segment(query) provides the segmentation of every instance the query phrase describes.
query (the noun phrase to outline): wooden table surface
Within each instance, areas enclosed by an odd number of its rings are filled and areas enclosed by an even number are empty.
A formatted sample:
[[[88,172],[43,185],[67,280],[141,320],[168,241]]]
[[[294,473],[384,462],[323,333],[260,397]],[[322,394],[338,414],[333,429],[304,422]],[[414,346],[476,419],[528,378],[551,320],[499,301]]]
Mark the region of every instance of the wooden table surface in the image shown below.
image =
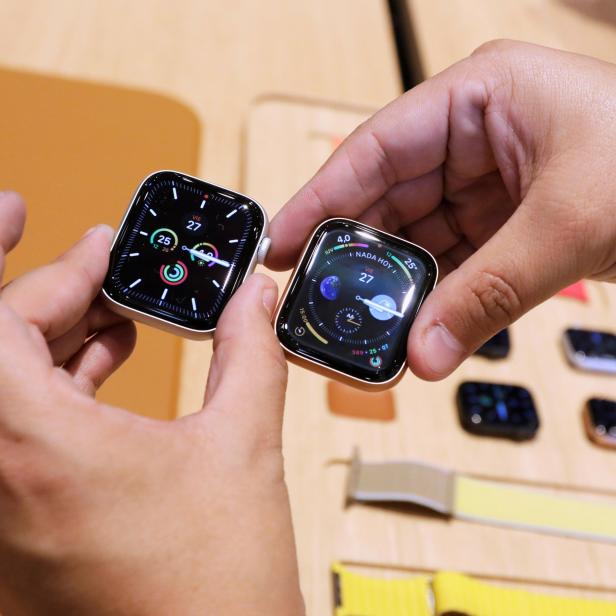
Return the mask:
[[[357,444],[366,460],[413,457],[471,473],[613,490],[616,473],[616,454],[593,447],[583,435],[580,418],[581,404],[591,394],[616,395],[616,380],[574,372],[565,363],[558,343],[561,330],[570,323],[612,328],[616,298],[613,289],[591,284],[589,305],[556,297],[534,311],[513,327],[513,355],[501,364],[473,358],[445,382],[427,384],[407,376],[396,389],[397,419],[387,425],[332,416],[325,407],[326,380],[303,370],[291,368],[285,427],[285,454],[298,540],[302,582],[310,615],[324,616],[332,611],[328,567],[333,559],[415,568],[450,569],[538,582],[613,587],[616,547],[606,545],[356,506],[343,510],[343,487],[347,467],[331,461],[346,458]],[[264,203],[271,214],[317,169],[335,143],[373,110],[398,94],[400,86],[385,0],[346,0],[299,2],[233,0],[225,3],[191,0],[138,2],[59,0],[55,2],[7,0],[0,4],[0,64],[159,91],[190,104],[207,127],[202,144],[201,176],[225,185],[240,188]],[[614,34],[614,27],[555,1],[409,0],[424,70],[429,75],[466,54],[483,41],[503,35],[557,45],[609,58],[616,48],[607,42]],[[544,426],[535,442],[523,445],[470,437],[458,428],[452,395],[459,380],[483,378],[524,384],[534,392]],[[185,344],[179,407],[182,414],[199,406],[211,348],[208,343]],[[276,99],[272,94],[321,99],[335,104]]]
[[[616,3],[612,0],[406,0],[424,76],[430,76],[468,55],[481,44],[492,39],[505,38],[520,40],[585,54],[616,63]]]
[[[401,89],[386,0],[347,0],[299,2],[232,0],[225,2],[193,0],[152,0],[128,3],[121,0],[58,0],[51,5],[44,0],[0,2],[0,64],[158,91],[178,98],[190,106],[203,121],[200,176],[228,187],[238,186],[241,168],[240,157],[243,126],[251,101],[270,93],[282,92],[346,102],[381,105],[397,95]],[[191,412],[200,406],[204,379],[210,359],[210,345],[186,342],[177,404],[180,413]]]
[[[587,282],[590,300],[587,304],[557,296],[531,312],[512,327],[512,355],[502,362],[472,357],[449,378],[439,383],[424,383],[408,374],[395,389],[396,419],[389,423],[333,416],[327,406],[325,378],[291,365],[285,420],[285,458],[297,536],[302,580],[310,615],[325,615],[331,607],[331,589],[324,576],[328,566],[335,559],[381,566],[388,565],[408,571],[448,569],[528,583],[535,587],[567,592],[567,586],[604,588],[602,595],[616,599],[613,570],[616,565],[616,546],[507,529],[357,505],[344,509],[344,496],[347,467],[339,462],[349,459],[352,448],[357,445],[366,461],[412,458],[468,473],[509,480],[612,492],[616,502],[616,452],[599,449],[586,440],[581,421],[582,404],[594,394],[616,398],[616,378],[581,373],[567,366],[559,340],[563,330],[573,324],[594,328],[614,328],[615,287]],[[300,100],[275,100],[263,101],[252,109],[248,126],[244,190],[259,195],[270,214],[323,162],[337,142],[368,116],[369,110],[308,104]],[[517,443],[471,436],[459,428],[454,401],[456,387],[462,380],[486,380],[524,385],[533,392],[543,426],[534,442]],[[282,287],[287,275],[275,274]]]

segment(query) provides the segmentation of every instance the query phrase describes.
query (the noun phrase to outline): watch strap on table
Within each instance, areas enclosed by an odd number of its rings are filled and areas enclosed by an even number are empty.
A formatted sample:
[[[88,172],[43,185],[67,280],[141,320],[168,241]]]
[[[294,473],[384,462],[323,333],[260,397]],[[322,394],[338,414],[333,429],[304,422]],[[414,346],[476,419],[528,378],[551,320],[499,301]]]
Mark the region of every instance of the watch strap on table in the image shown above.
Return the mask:
[[[616,500],[591,500],[584,498],[553,494],[545,490],[523,487],[515,484],[478,479],[435,466],[410,460],[374,463],[364,463],[355,449],[353,456],[347,484],[347,502],[401,502],[424,506],[438,513],[455,518],[558,535],[612,543],[616,542]]]
[[[433,610],[428,576],[420,576],[391,578],[375,577],[353,572],[340,563],[335,563],[332,568],[334,587],[335,616],[433,616]]]
[[[347,484],[347,501],[375,502],[403,502],[423,506],[442,514],[451,515],[453,511],[455,490],[454,489],[455,474],[451,471],[427,464],[409,461],[374,463],[362,463],[359,452],[356,448],[353,453]]]
[[[340,563],[335,563],[332,567],[334,582],[335,616],[474,616],[616,616],[616,603],[604,600],[567,597],[500,586],[484,582],[459,573],[449,572],[438,572],[431,576],[426,574],[414,575],[378,576],[359,573]]]
[[[483,582],[458,573],[448,572],[439,572],[432,578],[432,588],[438,615],[457,614],[466,614],[473,616],[616,616],[616,603],[603,600],[565,597],[529,591],[521,589],[501,587]]]

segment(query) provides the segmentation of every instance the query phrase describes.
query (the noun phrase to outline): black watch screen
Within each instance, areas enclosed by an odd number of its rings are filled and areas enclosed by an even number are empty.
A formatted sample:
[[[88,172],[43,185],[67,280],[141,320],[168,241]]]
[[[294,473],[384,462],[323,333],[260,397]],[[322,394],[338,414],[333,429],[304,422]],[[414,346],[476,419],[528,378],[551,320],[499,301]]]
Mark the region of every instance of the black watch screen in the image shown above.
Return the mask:
[[[261,207],[244,196],[178,172],[162,171],[147,177],[135,195],[113,245],[108,273],[103,290],[106,296],[115,303],[140,313],[193,332],[206,332],[214,329],[220,313],[253,264],[257,248],[264,228],[265,218]]]
[[[433,257],[425,250],[404,240],[356,222],[344,219],[332,219],[319,226],[310,241],[298,266],[279,310],[276,322],[277,335],[287,351],[323,367],[369,383],[383,383],[395,377],[405,365],[408,333],[421,303],[436,282],[437,267]]]
[[[509,438],[515,440],[524,440],[533,438],[539,427],[539,420],[535,404],[531,393],[525,388],[519,386],[484,382],[464,382],[458,387],[457,398],[458,414],[462,427],[467,431],[474,434],[486,436]]]

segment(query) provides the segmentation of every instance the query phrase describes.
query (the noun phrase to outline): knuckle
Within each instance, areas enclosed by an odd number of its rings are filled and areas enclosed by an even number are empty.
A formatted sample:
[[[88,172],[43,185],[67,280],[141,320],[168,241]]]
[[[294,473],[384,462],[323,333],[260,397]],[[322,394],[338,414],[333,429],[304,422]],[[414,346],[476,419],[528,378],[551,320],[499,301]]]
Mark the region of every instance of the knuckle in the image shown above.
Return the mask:
[[[522,304],[519,294],[512,283],[501,275],[484,270],[478,273],[470,284],[468,289],[474,300],[471,315],[476,322],[487,322],[502,327],[510,324],[518,317],[522,310]]]
[[[367,198],[370,193],[370,187],[362,176],[358,169],[356,155],[350,147],[346,146],[343,151],[347,160],[348,166],[351,171],[353,178],[355,184]]]
[[[385,230],[394,233],[400,229],[401,225],[401,219],[397,210],[390,200],[383,196],[375,205],[376,211],[380,222],[380,226]]]
[[[75,263],[71,269],[70,275],[75,288],[80,290],[90,295],[92,294],[92,290],[98,287],[98,281],[92,271],[89,263],[83,262]]]
[[[74,247],[72,248],[48,267],[60,266],[62,275],[67,279],[66,285],[75,289],[80,289],[86,291],[98,286],[99,283],[100,273],[103,269],[100,260],[96,259],[94,255],[84,254]]]
[[[390,156],[388,148],[369,120],[358,128],[356,139],[348,140],[343,144],[342,149],[356,185],[365,196],[369,200],[385,193],[387,189],[398,181],[396,168]],[[366,166],[365,161],[371,161],[370,165]]]
[[[323,219],[336,214],[332,212],[326,198],[323,194],[315,181],[311,181],[302,189],[303,193],[306,197],[308,202],[312,204],[320,213],[320,215]]]
[[[385,187],[391,186],[398,182],[398,175],[394,164],[389,154],[389,150],[385,145],[375,129],[368,125],[365,130],[372,143],[372,147],[377,163],[377,167],[381,181]]]

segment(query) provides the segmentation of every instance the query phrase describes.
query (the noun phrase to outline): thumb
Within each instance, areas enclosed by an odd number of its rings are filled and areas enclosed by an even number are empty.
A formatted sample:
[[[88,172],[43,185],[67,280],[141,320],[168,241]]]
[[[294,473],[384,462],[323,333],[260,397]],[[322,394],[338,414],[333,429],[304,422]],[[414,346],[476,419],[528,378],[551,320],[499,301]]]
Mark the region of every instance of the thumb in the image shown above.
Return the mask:
[[[423,305],[411,329],[407,349],[409,366],[416,375],[427,380],[436,380],[446,377],[457,368],[460,363],[491,337],[512,323],[533,307],[584,275],[582,260],[573,248],[574,239],[559,228],[557,221],[537,220],[534,212],[541,210],[527,203],[521,205],[515,213],[493,237],[439,284]]]
[[[252,274],[230,300],[218,323],[214,339],[214,353],[204,400],[209,412],[225,414],[225,422],[233,423],[234,429],[246,428],[250,433],[259,434],[264,430],[278,439],[282,424],[282,415],[287,379],[287,365],[281,348],[275,335],[271,322],[277,299],[277,287],[273,280],[263,274]]]

